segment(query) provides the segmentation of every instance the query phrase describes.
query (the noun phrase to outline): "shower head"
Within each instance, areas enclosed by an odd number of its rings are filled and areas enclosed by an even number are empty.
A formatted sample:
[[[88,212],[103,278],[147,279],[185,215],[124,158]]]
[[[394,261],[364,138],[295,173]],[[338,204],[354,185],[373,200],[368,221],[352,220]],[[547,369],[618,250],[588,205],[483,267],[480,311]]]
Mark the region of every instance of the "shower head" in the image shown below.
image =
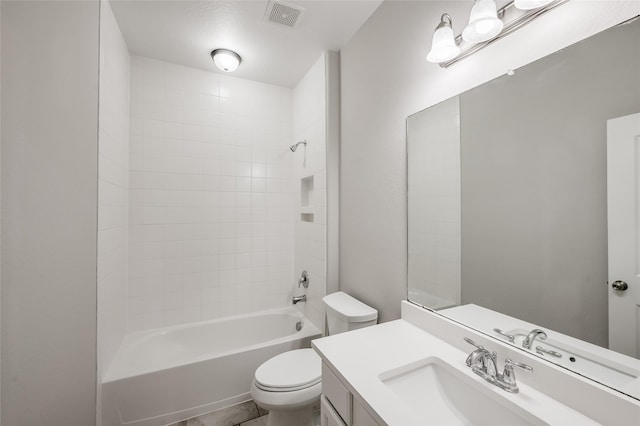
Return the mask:
[[[306,146],[307,142],[306,140],[301,140],[303,141],[300,141],[295,144],[290,146],[290,150],[293,152],[295,152],[298,146],[298,145],[302,144]]]

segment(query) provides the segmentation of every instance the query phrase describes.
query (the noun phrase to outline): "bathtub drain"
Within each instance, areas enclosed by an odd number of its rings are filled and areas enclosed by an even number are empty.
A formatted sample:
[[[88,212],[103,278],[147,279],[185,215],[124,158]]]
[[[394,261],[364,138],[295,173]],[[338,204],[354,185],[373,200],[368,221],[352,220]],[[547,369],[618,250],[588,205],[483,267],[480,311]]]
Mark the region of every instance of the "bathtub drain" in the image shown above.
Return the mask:
[[[296,324],[295,329],[296,327],[296,331],[300,331],[301,330],[303,325],[301,321],[297,321]]]

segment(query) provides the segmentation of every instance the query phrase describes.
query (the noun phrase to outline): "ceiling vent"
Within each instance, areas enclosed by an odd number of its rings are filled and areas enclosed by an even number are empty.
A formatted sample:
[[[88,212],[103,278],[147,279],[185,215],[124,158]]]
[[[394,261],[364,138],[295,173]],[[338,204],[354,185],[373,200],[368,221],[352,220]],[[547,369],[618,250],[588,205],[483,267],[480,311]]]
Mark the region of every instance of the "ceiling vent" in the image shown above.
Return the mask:
[[[304,11],[304,9],[298,6],[279,1],[269,1],[265,15],[265,21],[282,25],[289,27],[294,27]]]

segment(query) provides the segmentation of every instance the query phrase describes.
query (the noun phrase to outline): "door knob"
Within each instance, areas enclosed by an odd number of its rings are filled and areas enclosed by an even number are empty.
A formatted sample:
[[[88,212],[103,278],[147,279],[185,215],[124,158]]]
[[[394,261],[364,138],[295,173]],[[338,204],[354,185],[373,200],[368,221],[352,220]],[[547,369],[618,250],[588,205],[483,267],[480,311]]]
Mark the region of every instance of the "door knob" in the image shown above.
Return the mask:
[[[628,289],[628,285],[626,282],[619,280],[616,281],[611,284],[611,285],[614,290],[620,291],[624,291]]]

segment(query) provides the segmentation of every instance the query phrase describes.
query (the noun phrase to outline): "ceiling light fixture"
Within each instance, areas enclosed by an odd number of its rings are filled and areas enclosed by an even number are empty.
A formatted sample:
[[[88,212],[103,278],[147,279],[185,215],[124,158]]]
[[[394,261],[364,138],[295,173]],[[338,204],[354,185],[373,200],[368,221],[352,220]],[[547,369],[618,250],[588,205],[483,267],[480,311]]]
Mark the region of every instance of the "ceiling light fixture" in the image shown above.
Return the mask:
[[[427,56],[427,60],[430,62],[438,63],[450,60],[456,57],[460,52],[460,48],[456,42],[452,28],[452,21],[450,15],[445,13],[441,17],[441,21],[436,28],[433,36],[432,47]]]
[[[445,68],[478,51],[524,26],[549,11],[565,3],[570,0],[513,0],[500,9],[496,8],[495,0],[476,0],[471,10],[468,24],[460,35],[453,37],[452,18],[446,13],[441,16],[441,21],[436,28],[433,36],[432,47],[427,57],[428,62],[436,63]]]
[[[239,54],[231,50],[225,49],[216,49],[211,52],[211,56],[216,66],[221,70],[225,72],[231,72],[235,71],[238,67],[242,60]]]

